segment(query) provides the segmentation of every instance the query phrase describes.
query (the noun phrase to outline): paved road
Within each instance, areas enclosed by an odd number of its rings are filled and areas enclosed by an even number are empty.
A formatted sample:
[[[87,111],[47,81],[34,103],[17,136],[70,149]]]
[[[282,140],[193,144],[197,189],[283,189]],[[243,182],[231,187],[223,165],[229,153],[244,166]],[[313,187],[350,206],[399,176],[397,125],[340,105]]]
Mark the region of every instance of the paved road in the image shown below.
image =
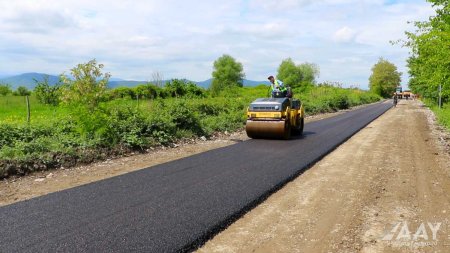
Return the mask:
[[[0,252],[168,252],[192,250],[267,197],[354,134],[359,130],[390,108],[390,103],[381,103],[319,121],[306,124],[304,137],[287,141],[275,140],[251,140],[127,174],[36,198],[0,208]]]

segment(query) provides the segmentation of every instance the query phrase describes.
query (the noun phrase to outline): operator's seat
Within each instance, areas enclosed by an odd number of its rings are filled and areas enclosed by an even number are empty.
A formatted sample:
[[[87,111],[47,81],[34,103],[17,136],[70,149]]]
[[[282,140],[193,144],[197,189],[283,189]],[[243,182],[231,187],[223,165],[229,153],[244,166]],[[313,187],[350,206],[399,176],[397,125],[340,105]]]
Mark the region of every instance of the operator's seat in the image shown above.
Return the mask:
[[[292,98],[293,96],[293,95],[292,91],[290,87],[287,87],[285,91],[275,90],[272,91],[272,97],[275,98],[283,98],[287,97],[288,98]]]

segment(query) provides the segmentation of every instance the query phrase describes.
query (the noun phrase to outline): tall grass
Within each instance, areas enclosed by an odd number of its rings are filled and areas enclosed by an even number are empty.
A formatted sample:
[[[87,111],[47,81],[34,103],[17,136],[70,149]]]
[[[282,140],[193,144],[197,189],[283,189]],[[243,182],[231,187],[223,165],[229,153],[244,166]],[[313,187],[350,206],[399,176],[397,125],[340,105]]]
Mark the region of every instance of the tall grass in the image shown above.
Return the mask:
[[[445,127],[446,129],[450,130],[450,104],[446,103],[443,104],[442,108],[439,108],[435,101],[430,100],[425,98],[424,102],[433,112],[435,115],[437,119],[438,123]]]

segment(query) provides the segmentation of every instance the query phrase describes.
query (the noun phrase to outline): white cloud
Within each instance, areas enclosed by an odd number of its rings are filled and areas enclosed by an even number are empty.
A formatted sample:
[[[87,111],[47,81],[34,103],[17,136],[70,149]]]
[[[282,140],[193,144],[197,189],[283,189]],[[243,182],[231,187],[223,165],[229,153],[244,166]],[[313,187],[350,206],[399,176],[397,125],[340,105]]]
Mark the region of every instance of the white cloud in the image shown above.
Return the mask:
[[[354,38],[357,32],[347,26],[344,26],[335,32],[333,36],[333,40],[337,42],[351,42]]]
[[[321,67],[321,80],[329,80],[352,84],[359,83],[364,87],[370,74],[370,67],[382,56],[398,64],[402,72],[406,72],[405,65],[407,51],[390,45],[388,41],[403,38],[403,31],[410,28],[406,21],[425,19],[433,13],[429,5],[422,0],[400,0],[386,4],[384,0],[238,0],[220,1],[136,0],[132,1],[86,0],[26,0],[14,1],[0,0],[1,15],[0,26],[0,75],[34,71],[56,74],[66,71],[78,63],[97,58],[113,76],[129,79],[149,79],[154,71],[160,71],[168,78],[184,77],[195,80],[203,80],[210,78],[213,61],[226,52],[243,62],[248,79],[264,80],[268,73],[273,75],[282,59],[291,57],[297,62],[314,62]]]

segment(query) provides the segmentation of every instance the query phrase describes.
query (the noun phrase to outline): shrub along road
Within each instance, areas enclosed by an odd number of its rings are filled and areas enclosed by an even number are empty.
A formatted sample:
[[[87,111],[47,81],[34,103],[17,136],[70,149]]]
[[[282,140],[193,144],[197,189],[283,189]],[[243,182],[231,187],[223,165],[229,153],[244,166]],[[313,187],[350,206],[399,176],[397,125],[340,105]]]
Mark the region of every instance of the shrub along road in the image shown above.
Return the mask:
[[[392,106],[388,103],[379,103],[330,118],[306,124],[304,136],[290,141],[272,140],[251,140],[127,174],[17,203],[0,208],[0,248],[2,252],[46,252],[63,251],[94,252],[142,251],[147,252],[180,251],[194,249],[198,246],[301,173],[307,168],[383,113]]]

